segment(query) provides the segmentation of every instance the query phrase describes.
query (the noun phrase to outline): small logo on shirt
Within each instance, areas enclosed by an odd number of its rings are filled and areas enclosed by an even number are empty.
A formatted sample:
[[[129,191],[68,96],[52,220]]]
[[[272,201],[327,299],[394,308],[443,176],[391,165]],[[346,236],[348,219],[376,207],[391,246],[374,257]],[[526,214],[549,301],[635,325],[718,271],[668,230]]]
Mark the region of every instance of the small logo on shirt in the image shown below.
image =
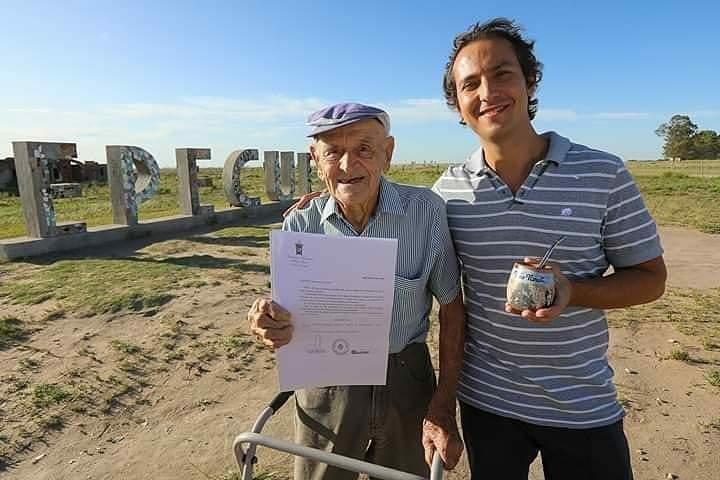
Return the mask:
[[[571,216],[573,212],[571,208],[565,208],[561,210],[561,215],[567,217],[567,216]]]

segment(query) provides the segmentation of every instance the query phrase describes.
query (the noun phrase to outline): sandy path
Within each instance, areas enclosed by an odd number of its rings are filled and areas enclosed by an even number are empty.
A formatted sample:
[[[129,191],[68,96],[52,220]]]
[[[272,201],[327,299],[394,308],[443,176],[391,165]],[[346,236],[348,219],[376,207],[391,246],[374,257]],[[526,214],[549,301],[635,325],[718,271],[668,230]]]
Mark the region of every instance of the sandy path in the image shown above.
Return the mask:
[[[233,464],[230,445],[235,434],[247,428],[271,396],[276,384],[269,352],[252,347],[247,360],[223,358],[206,361],[203,375],[189,374],[187,359],[166,365],[168,370],[148,378],[150,385],[141,391],[141,402],[112,416],[72,418],[63,430],[49,435],[47,444],[37,444],[15,467],[0,473],[0,478],[49,480],[64,479],[169,479],[225,480]],[[671,471],[681,479],[715,480],[720,469],[720,395],[706,384],[704,373],[720,365],[720,351],[706,352],[699,337],[680,334],[673,324],[633,322],[629,326],[611,328],[610,358],[616,373],[615,379],[628,413],[625,425],[630,442],[635,476],[638,480],[663,479]],[[181,318],[207,343],[246,327],[241,320],[253,296],[267,293],[265,273],[246,273],[244,286],[223,278],[227,271],[207,269],[208,282],[222,280],[215,286],[207,285],[192,296],[180,296],[154,317],[124,313],[113,319],[70,317],[49,325],[35,335],[32,346],[49,348],[62,357],[62,365],[47,360],[46,369],[34,375],[33,381],[50,380],[72,366],[84,368],[87,359],[76,354],[80,344],[92,346],[98,353],[109,352],[108,342],[118,338],[142,344],[150,337],[157,339],[170,319]],[[720,237],[677,228],[660,229],[669,271],[669,286],[705,289],[720,287]],[[172,251],[232,258],[242,253],[230,244],[189,244],[184,238],[152,245],[148,250]],[[291,438],[292,410],[286,407],[271,423],[268,433],[279,438]],[[290,458],[264,450],[260,456],[261,469],[283,473],[288,471]],[[0,352],[0,363],[9,365],[11,374],[20,360],[31,355],[29,350],[13,349]],[[694,360],[687,362],[666,359],[671,350],[680,346],[690,352]],[[38,316],[43,307],[0,306],[17,310],[18,315]],[[450,480],[469,478],[464,458],[458,472],[445,476]],[[249,251],[267,263],[265,246],[247,247]],[[543,479],[538,460],[533,466],[530,480]],[[228,369],[238,362],[248,366],[242,373]],[[214,325],[209,329],[198,329],[210,320]],[[94,333],[90,340],[82,340],[84,332]],[[32,463],[33,457],[44,454],[43,460]],[[189,339],[183,347],[192,355]],[[125,325],[136,325],[130,332]],[[108,359],[106,369],[114,365]]]
[[[720,287],[720,235],[713,235],[675,227],[665,227],[660,229],[661,240],[665,251],[664,255],[669,274],[668,284],[672,286],[705,289]]]

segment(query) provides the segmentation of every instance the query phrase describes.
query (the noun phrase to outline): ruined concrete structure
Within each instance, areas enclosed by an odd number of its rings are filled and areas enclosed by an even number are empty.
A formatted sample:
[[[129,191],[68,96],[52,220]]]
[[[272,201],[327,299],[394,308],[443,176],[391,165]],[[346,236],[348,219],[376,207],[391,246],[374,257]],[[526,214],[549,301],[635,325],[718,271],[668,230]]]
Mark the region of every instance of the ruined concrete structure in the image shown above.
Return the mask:
[[[54,183],[50,185],[50,189],[51,195],[53,199],[68,198],[73,198],[82,197],[82,185],[79,183]]]
[[[90,183],[103,184],[107,183],[107,166],[93,161],[87,161],[83,162],[73,158],[68,159],[59,159],[53,164],[50,174],[52,183]],[[8,157],[4,159],[0,159],[0,192],[6,192],[16,196],[19,195],[17,178],[14,157]]]
[[[197,182],[198,186],[201,187],[213,187],[213,181],[212,177],[204,176],[199,176]]]
[[[17,184],[17,179],[14,165],[14,161],[12,157],[8,157],[0,160],[0,192],[7,192],[15,196],[19,195]]]

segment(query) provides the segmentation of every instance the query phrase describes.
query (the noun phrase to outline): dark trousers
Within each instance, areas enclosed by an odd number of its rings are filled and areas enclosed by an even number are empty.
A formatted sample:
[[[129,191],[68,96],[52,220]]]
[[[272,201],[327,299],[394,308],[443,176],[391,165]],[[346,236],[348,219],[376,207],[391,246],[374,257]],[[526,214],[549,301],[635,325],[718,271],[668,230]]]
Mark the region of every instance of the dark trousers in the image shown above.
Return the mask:
[[[622,420],[608,426],[585,429],[575,429],[539,426],[485,412],[460,402],[463,434],[473,479],[527,480],[530,465],[539,453],[541,454],[545,480],[633,480],[628,445],[623,430]]]
[[[389,355],[386,386],[338,386],[297,390],[295,394],[296,404],[295,441],[301,444],[426,477],[430,474],[424,459],[424,452],[421,442],[422,422],[435,389],[435,377],[427,346],[423,343],[413,343],[399,353]],[[357,474],[299,457],[295,457],[294,480],[352,480],[357,478]]]

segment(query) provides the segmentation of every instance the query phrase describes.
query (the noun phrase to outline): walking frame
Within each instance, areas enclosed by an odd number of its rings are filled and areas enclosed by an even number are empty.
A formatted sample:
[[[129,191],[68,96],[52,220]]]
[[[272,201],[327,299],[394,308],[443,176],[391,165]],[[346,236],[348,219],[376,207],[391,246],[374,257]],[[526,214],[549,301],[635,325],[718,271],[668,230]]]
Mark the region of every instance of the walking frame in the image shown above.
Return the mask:
[[[253,480],[253,467],[257,461],[255,454],[258,445],[323,463],[353,472],[368,474],[372,478],[387,480],[427,480],[422,477],[390,468],[305,446],[300,445],[261,434],[262,429],[266,423],[287,401],[295,392],[280,392],[262,412],[255,422],[250,432],[245,432],[238,435],[233,442],[233,451],[241,471],[241,480]],[[443,465],[437,450],[433,458],[430,480],[441,480],[443,476]]]

